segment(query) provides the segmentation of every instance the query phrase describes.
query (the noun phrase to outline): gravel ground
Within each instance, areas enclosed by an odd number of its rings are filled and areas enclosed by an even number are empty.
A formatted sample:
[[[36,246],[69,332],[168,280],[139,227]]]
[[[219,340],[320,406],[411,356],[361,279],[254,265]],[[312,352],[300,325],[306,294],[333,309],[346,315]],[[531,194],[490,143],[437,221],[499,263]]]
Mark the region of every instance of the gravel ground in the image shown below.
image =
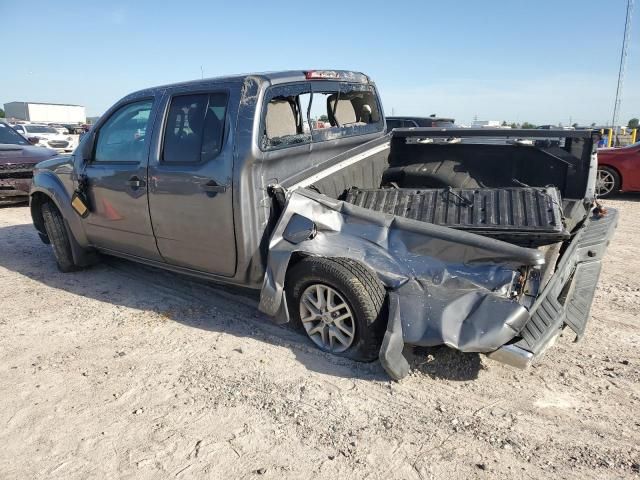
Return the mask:
[[[416,351],[411,375],[399,383],[390,382],[377,362],[364,365],[322,354],[297,332],[273,325],[256,310],[256,297],[250,294],[213,287],[179,276],[112,258],[86,271],[63,275],[56,270],[50,248],[38,241],[26,207],[0,208],[0,284],[3,293],[0,320],[0,479],[48,478],[406,478],[638,478],[640,466],[640,336],[637,324],[640,311],[639,240],[640,196],[623,196],[605,203],[621,210],[621,223],[609,251],[585,339],[575,345],[573,333],[565,332],[539,365],[522,372],[473,354],[463,354],[444,348]]]

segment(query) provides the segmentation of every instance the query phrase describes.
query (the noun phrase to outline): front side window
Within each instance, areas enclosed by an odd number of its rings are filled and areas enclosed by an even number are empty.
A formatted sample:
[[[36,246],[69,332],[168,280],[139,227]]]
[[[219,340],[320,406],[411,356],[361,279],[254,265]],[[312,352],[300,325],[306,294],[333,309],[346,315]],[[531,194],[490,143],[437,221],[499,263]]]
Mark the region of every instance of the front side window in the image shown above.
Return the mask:
[[[210,161],[218,155],[222,149],[224,138],[224,130],[228,98],[226,93],[206,93],[200,94],[184,95],[173,97],[167,117],[164,138],[162,161],[166,163],[197,163]]]
[[[118,109],[98,130],[94,158],[94,162],[134,162],[138,163],[144,159],[145,149],[145,140],[152,108],[153,100],[149,99],[128,104]]]

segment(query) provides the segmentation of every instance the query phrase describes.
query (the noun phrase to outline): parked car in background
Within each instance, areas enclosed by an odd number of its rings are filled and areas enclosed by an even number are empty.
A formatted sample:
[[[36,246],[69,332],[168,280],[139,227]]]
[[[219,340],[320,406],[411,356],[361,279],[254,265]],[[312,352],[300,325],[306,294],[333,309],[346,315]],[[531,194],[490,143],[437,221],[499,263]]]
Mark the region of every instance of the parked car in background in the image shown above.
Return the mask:
[[[56,156],[57,152],[51,149],[34,146],[8,124],[0,123],[0,203],[15,202],[21,202],[27,200],[33,174],[33,170],[36,163]]]
[[[598,157],[598,166],[596,188],[598,196],[603,198],[620,191],[627,192],[640,191],[640,141],[628,146],[619,148],[600,148],[597,153]]]
[[[549,130],[557,130],[555,129],[564,130],[575,130],[575,127],[571,126],[558,126],[549,124],[547,125],[540,125],[536,127],[536,129]]]
[[[76,147],[78,142],[77,137],[69,135],[63,135],[57,132],[56,129],[50,126],[42,124],[18,124],[14,127],[17,132],[21,134],[26,138],[39,138],[38,146],[51,148],[61,152],[72,152]]]
[[[85,125],[79,124],[60,124],[67,129],[70,134],[75,134],[79,135],[84,133],[86,132]]]
[[[49,124],[47,125],[53,128],[60,134],[64,135],[68,135],[70,132],[66,127],[60,124]]]
[[[400,117],[394,116],[386,118],[387,126],[387,131],[391,131],[395,128],[418,128],[422,127],[431,128],[454,129],[458,128],[455,124],[455,119],[451,118],[438,117],[434,115],[427,117]],[[418,143],[458,143],[462,140],[454,135],[446,138],[440,137],[416,137],[409,140]]]
[[[389,131],[395,128],[428,127],[445,128],[455,128],[455,119],[451,118],[437,117],[433,115],[428,117],[414,117],[396,116],[386,117],[387,129]]]

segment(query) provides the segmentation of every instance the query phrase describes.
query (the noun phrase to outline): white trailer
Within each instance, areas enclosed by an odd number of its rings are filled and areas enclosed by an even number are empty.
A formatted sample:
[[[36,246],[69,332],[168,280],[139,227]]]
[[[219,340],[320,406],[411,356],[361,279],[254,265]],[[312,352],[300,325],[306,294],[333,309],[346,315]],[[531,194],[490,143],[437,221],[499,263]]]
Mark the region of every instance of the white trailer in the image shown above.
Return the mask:
[[[32,102],[10,102],[4,104],[5,115],[7,119],[12,120],[12,119],[37,123],[62,123],[81,124],[86,123],[86,114],[84,106],[64,104],[56,104]]]

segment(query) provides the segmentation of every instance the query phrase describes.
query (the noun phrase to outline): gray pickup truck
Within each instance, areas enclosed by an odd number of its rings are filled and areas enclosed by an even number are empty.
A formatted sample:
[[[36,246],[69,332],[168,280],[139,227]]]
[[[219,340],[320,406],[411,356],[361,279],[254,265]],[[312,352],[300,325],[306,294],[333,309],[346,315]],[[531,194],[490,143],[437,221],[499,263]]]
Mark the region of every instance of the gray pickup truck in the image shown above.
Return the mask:
[[[361,361],[379,360],[393,379],[403,378],[410,368],[402,353],[404,345],[424,346],[445,345],[466,352],[479,352],[520,368],[537,359],[567,325],[579,337],[584,333],[605,250],[617,222],[617,212],[601,208],[595,198],[596,155],[594,131],[455,129],[459,144],[433,141],[453,135],[446,128],[400,128],[388,134],[376,86],[366,75],[345,71],[292,71],[201,80],[147,89],[126,96],[105,113],[70,157],[57,157],[38,164],[33,178],[30,207],[34,224],[43,242],[51,243],[59,269],[66,272],[91,265],[103,253],[216,281],[260,290],[260,309],[280,323],[295,322],[320,349]],[[329,122],[314,121],[325,114]]]

